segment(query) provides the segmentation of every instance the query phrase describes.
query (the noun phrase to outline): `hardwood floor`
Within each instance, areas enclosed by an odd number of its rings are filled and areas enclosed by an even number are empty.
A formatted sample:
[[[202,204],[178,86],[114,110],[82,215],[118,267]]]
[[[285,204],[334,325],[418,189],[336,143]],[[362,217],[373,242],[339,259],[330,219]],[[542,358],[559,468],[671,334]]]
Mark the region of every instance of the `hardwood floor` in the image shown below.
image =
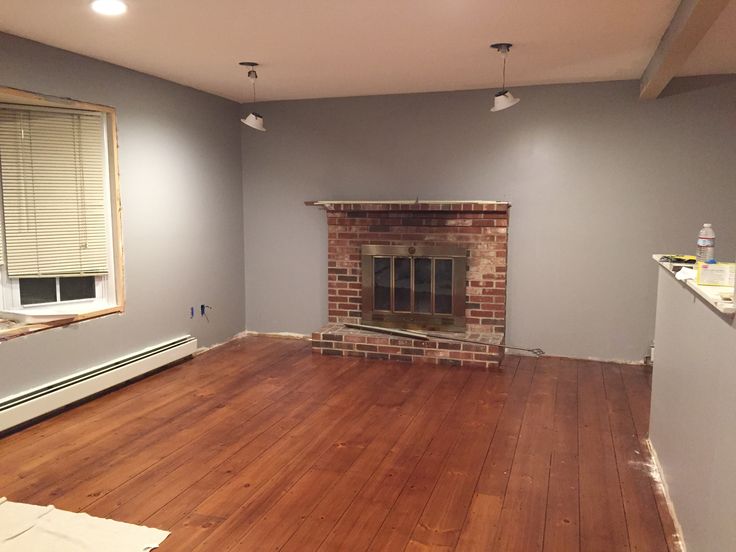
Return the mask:
[[[171,530],[160,551],[286,550],[291,551],[429,550],[602,552],[623,550],[674,551],[674,525],[649,475],[649,454],[643,442],[648,426],[650,380],[645,368],[553,358],[507,357],[501,370],[490,372],[311,355],[308,342],[250,337],[223,346],[0,440],[0,493],[11,500],[41,504]]]

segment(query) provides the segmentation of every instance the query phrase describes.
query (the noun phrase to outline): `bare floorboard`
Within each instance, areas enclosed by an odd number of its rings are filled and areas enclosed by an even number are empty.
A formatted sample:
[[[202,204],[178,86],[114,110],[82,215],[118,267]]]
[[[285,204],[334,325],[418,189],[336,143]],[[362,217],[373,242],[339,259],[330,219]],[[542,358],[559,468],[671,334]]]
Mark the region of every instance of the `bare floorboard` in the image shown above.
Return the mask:
[[[171,530],[160,551],[288,550],[293,551],[429,550],[578,552],[606,550],[674,551],[674,526],[647,469],[651,461],[646,444],[651,376],[643,367],[551,358],[507,357],[499,370],[487,371],[312,355],[307,342],[247,336],[96,399],[0,440],[0,495],[16,501],[44,504]]]

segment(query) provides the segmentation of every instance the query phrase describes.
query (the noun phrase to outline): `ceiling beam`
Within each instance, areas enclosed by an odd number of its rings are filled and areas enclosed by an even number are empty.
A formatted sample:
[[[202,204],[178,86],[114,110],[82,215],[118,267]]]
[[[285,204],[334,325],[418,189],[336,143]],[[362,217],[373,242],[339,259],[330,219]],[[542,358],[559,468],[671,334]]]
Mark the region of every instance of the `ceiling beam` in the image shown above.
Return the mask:
[[[641,77],[640,86],[640,99],[653,99],[657,98],[684,63],[690,54],[713,24],[730,0],[681,0],[679,5],[653,56]]]

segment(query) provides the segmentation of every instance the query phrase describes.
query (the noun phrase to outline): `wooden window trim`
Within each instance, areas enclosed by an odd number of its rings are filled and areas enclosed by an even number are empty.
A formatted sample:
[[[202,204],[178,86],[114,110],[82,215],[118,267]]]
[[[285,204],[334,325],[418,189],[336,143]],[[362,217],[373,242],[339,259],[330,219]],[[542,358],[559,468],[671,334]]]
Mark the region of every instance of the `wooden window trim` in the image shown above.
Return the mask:
[[[50,322],[35,324],[24,324],[4,330],[0,329],[0,341],[52,328],[68,325],[87,320],[124,312],[126,302],[124,280],[125,271],[124,267],[121,200],[119,176],[117,123],[116,109],[108,106],[36,93],[8,87],[0,87],[0,103],[57,108],[76,109],[103,113],[107,120],[108,163],[110,182],[110,214],[111,218],[113,262],[114,268],[116,305],[106,308]]]

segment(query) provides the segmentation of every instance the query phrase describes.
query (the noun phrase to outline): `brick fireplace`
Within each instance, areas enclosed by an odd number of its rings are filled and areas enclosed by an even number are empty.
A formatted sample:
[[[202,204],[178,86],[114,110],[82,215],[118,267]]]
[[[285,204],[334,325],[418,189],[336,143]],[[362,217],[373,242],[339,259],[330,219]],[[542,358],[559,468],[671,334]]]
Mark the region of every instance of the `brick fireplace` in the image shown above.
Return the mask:
[[[506,312],[506,290],[508,203],[487,201],[317,201],[307,203],[326,210],[328,226],[328,325],[312,335],[313,349],[316,353],[404,361],[424,360],[436,363],[488,368],[498,366],[503,354]],[[426,340],[389,335],[344,327],[346,323],[432,331],[433,338]]]

